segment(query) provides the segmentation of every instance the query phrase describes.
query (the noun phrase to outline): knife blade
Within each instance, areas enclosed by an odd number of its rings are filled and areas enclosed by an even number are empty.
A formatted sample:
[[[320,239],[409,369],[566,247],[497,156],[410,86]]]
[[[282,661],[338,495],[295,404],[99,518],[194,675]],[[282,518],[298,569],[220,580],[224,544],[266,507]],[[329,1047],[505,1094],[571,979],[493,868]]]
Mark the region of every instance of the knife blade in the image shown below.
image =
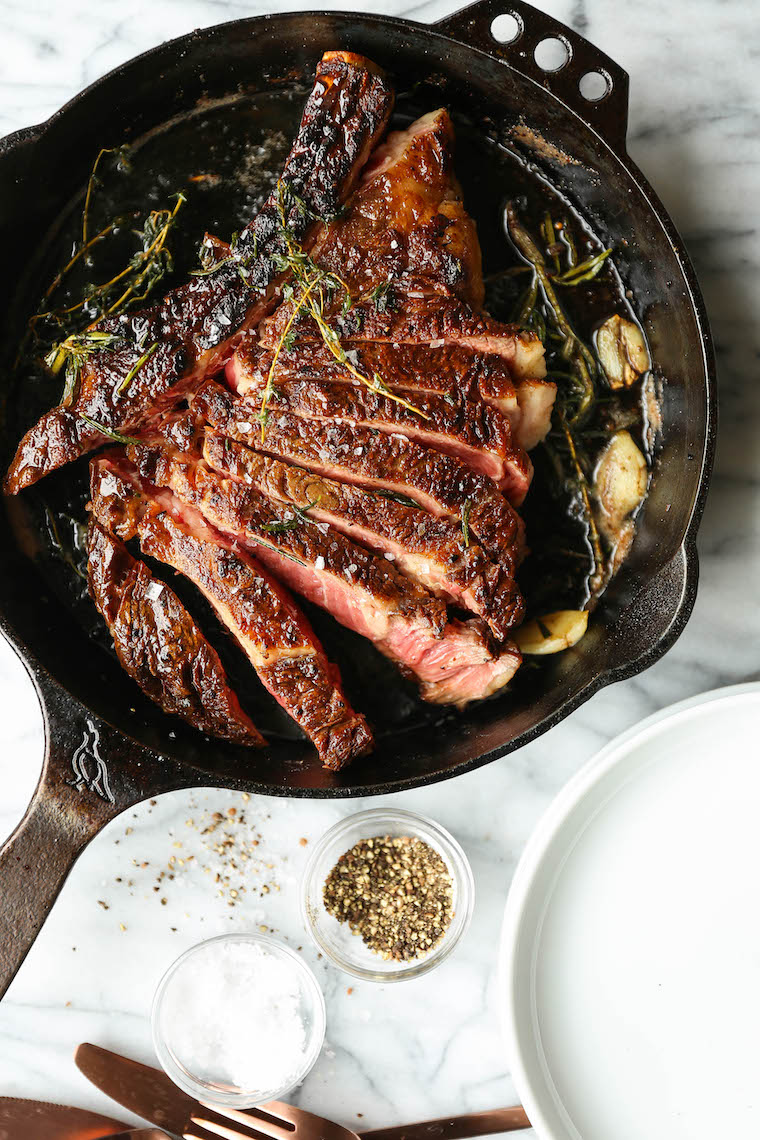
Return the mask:
[[[123,1107],[168,1132],[180,1135],[184,1132],[192,1114],[200,1107],[199,1102],[180,1090],[164,1072],[89,1043],[78,1045],[75,1051],[75,1062],[79,1069],[93,1084]]]
[[[122,1133],[130,1127],[126,1123],[86,1110],[28,1099],[0,1097],[0,1140],[101,1140]]]

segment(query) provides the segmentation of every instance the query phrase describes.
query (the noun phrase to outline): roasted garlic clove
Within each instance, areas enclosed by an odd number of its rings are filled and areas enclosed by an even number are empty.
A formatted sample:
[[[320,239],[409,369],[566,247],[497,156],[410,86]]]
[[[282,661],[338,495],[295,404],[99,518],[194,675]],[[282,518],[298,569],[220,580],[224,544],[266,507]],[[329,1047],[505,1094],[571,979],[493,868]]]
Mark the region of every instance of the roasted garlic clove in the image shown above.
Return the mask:
[[[650,361],[645,341],[640,329],[635,323],[616,314],[607,319],[596,332],[596,349],[609,383],[614,390],[632,385],[639,377],[650,368]]]
[[[540,655],[556,653],[571,647],[577,643],[586,632],[589,616],[587,611],[579,611],[566,610],[552,613],[527,622],[516,631],[515,638],[519,648],[524,655]]]
[[[616,532],[625,520],[639,505],[646,494],[648,474],[646,460],[627,430],[620,430],[612,438],[603,451],[596,467],[593,491],[601,509],[606,531]]]

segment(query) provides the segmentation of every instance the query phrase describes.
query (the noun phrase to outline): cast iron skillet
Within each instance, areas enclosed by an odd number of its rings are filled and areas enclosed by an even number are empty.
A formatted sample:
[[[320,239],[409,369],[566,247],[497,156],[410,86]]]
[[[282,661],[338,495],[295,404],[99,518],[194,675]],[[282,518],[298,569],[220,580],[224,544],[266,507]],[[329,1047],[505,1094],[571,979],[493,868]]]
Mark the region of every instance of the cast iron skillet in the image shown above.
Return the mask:
[[[655,195],[625,152],[628,76],[583,38],[519,0],[483,0],[435,25],[352,13],[285,14],[234,22],[167,43],[126,64],[91,86],[43,125],[26,129],[0,142],[0,247],[6,269],[0,280],[4,393],[12,392],[10,360],[39,284],[33,273],[35,251],[66,205],[80,192],[100,145],[135,137],[207,101],[264,90],[286,93],[297,83],[308,85],[322,50],[340,47],[364,53],[388,69],[398,90],[433,74],[443,102],[476,130],[498,136],[520,120],[534,162],[578,207],[607,245],[615,245],[623,277],[646,308],[640,313],[664,387],[661,437],[650,491],[630,556],[593,616],[589,633],[575,651],[557,657],[523,686],[462,716],[437,718],[418,714],[403,687],[381,670],[369,689],[386,687],[369,710],[381,727],[389,710],[413,708],[379,737],[377,752],[338,777],[320,769],[303,741],[282,738],[261,756],[222,747],[171,721],[141,696],[104,650],[92,643],[66,603],[37,569],[39,539],[25,525],[23,495],[3,512],[0,623],[36,685],[45,723],[46,751],[42,778],[26,817],[0,854],[0,994],[7,987],[31,945],[76,856],[105,823],[132,804],[167,790],[202,784],[276,795],[344,797],[390,792],[448,778],[503,756],[555,725],[605,684],[638,674],[667,650],[681,632],[693,607],[698,576],[695,538],[711,470],[716,414],[713,358],[703,303],[680,238]],[[547,35],[559,37],[571,52],[564,69],[547,75],[533,60],[534,46]],[[350,673],[375,678],[375,652],[353,642],[335,649]],[[493,19],[506,10],[517,17],[522,30],[516,42],[501,46],[490,33]],[[582,98],[577,81],[587,71],[599,71],[609,84],[607,96],[595,104]],[[11,397],[4,420],[6,453],[21,434],[13,420]]]

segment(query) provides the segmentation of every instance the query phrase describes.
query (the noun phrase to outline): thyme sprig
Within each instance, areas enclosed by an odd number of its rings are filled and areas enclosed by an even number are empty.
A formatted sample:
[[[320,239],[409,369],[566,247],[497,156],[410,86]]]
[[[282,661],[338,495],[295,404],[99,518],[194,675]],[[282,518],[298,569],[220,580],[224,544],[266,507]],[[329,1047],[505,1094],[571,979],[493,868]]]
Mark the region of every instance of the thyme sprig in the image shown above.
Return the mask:
[[[65,383],[61,403],[68,407],[74,400],[83,365],[88,357],[96,351],[123,343],[122,338],[116,335],[96,330],[87,330],[81,333],[73,334],[54,346],[45,357],[45,362],[55,376],[64,368]]]
[[[583,506],[592,558],[592,565],[589,580],[589,587],[593,595],[603,584],[605,573],[605,563],[599,531],[595,519],[588,479],[579,455],[575,437],[569,426],[561,408],[558,412],[558,417],[575,473],[575,483]]]
[[[386,397],[425,419],[430,417],[413,404],[391,390],[376,370],[369,376],[350,360],[337,331],[324,316],[328,302],[340,301],[340,315],[345,315],[352,307],[354,300],[347,284],[339,275],[319,267],[302,246],[295,233],[290,219],[294,216],[304,222],[312,219],[326,221],[315,216],[282,178],[277,186],[277,205],[282,248],[273,258],[278,271],[292,273],[295,286],[287,286],[283,293],[285,300],[293,302],[293,309],[275,348],[262,397],[259,418],[264,440],[269,406],[274,389],[277,367],[281,353],[292,347],[296,322],[303,315],[311,316],[325,345],[333,357],[347,372],[370,390]],[[382,295],[373,290],[373,301],[387,307],[391,300],[390,287]]]
[[[66,281],[75,266],[88,257],[96,245],[136,220],[137,213],[116,216],[94,235],[90,237],[90,214],[95,189],[100,183],[99,168],[104,155],[118,154],[120,165],[129,167],[128,147],[100,149],[88,179],[82,217],[82,237],[69,259],[45,290],[40,308],[31,318],[16,358],[18,366],[31,336],[39,343],[38,325],[46,324],[69,334],[53,344],[44,359],[56,374],[68,360],[62,401],[68,404],[73,400],[83,361],[79,341],[88,348],[87,355],[96,348],[108,347],[107,334],[99,334],[101,340],[98,345],[90,334],[97,321],[116,315],[145,300],[159,282],[173,268],[173,259],[167,243],[179,211],[186,199],[180,192],[175,196],[173,206],[150,211],[141,224],[132,231],[139,240],[139,247],[123,270],[105,282],[86,286],[80,299],[69,305],[54,308],[50,303]],[[76,327],[85,314],[89,320],[84,330]]]

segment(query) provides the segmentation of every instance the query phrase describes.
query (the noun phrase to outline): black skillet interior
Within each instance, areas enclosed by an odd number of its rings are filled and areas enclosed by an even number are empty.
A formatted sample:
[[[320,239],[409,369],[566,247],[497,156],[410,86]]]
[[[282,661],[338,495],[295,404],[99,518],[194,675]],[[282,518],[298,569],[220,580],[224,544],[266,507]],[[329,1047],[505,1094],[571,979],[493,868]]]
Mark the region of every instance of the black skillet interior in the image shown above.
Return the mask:
[[[330,653],[341,664],[350,694],[375,725],[378,749],[338,778],[320,770],[307,743],[295,738],[260,692],[253,690],[251,706],[260,725],[274,733],[272,747],[260,755],[209,742],[181,722],[168,719],[140,694],[108,652],[80,580],[55,554],[49,517],[82,516],[86,468],[65,470],[9,504],[2,521],[4,555],[0,572],[0,605],[9,634],[40,673],[50,675],[97,717],[156,754],[181,762],[184,782],[231,784],[277,793],[338,796],[377,793],[446,777],[509,752],[560,719],[601,685],[638,671],[659,656],[680,632],[692,606],[697,577],[693,540],[709,470],[712,436],[709,348],[700,301],[676,236],[638,173],[566,106],[536,83],[500,61],[487,30],[498,7],[487,0],[448,28],[487,49],[479,51],[420,25],[377,17],[345,14],[283,15],[228,24],[158,48],[106,77],[36,132],[0,154],[0,246],[10,271],[1,276],[4,460],[36,412],[56,397],[50,389],[31,392],[10,375],[17,341],[81,203],[81,192],[99,147],[149,137],[142,150],[156,176],[147,189],[166,196],[200,168],[226,174],[220,190],[209,186],[192,194],[184,223],[197,239],[205,226],[226,236],[252,206],[267,170],[274,170],[292,134],[319,55],[331,46],[360,51],[387,68],[399,93],[398,121],[445,103],[454,114],[459,133],[459,170],[469,208],[481,224],[487,265],[503,240],[496,227],[499,203],[529,188],[524,171],[504,147],[527,158],[534,190],[546,179],[567,198],[605,245],[614,245],[619,269],[645,328],[663,384],[662,422],[652,485],[631,554],[593,616],[590,632],[576,649],[523,672],[511,692],[460,715],[425,709],[391,666],[362,641],[322,615],[313,615]],[[590,112],[621,147],[625,112],[624,76],[616,71],[617,99]],[[534,16],[543,30],[547,21],[525,5],[518,6],[524,18],[526,45]],[[243,139],[258,148],[269,137],[274,153],[242,147]],[[519,143],[510,130],[519,122],[526,128]],[[571,40],[579,56],[584,41]]]

